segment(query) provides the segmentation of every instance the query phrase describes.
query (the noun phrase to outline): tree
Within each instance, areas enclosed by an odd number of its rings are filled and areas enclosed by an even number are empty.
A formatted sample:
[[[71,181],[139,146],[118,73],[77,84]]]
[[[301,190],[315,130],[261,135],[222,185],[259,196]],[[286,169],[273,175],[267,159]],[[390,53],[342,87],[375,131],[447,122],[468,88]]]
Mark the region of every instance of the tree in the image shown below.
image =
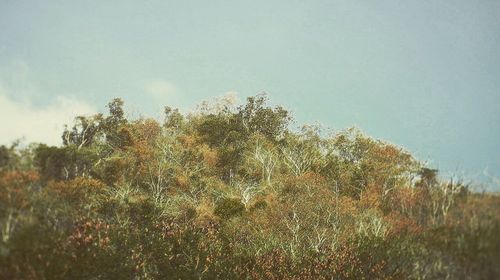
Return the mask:
[[[5,145],[1,145],[0,148],[0,169],[2,169],[6,168],[9,164],[11,157],[11,150],[6,147]]]
[[[125,119],[125,115],[123,107],[124,103],[122,99],[118,98],[116,98],[109,102],[107,106],[109,110],[109,115],[107,118],[107,124],[110,125],[116,126],[124,123],[128,121]]]
[[[263,94],[252,97],[248,97],[245,105],[238,108],[237,118],[242,122],[243,126],[248,134],[260,133],[270,140],[276,141],[282,137],[287,128],[291,118],[287,110],[286,110],[280,106],[273,108],[265,105],[268,101],[267,95]]]
[[[174,109],[168,106],[165,106],[164,111],[165,117],[164,126],[170,129],[175,130],[179,130],[182,126],[184,119],[183,115],[181,114],[177,108]]]
[[[295,176],[299,176],[314,169],[320,170],[325,163],[324,161],[323,148],[323,142],[320,137],[318,128],[308,126],[304,126],[300,134],[287,133],[280,148],[284,163]]]
[[[438,170],[424,167],[418,171],[418,175],[420,176],[420,180],[416,183],[416,186],[421,187],[428,188],[433,186],[437,184],[438,182],[437,178],[438,172]]]
[[[47,181],[50,180],[66,180],[78,177],[90,177],[91,175],[93,166],[97,159],[96,155],[90,149],[80,149],[75,146],[58,147],[41,144],[36,148],[34,161],[39,170],[43,180]]]
[[[62,136],[64,146],[75,145],[79,149],[85,147],[89,147],[93,145],[96,139],[102,131],[103,127],[103,122],[104,120],[102,114],[98,114],[90,117],[80,116],[76,117],[75,123],[70,131],[66,128],[65,129]]]

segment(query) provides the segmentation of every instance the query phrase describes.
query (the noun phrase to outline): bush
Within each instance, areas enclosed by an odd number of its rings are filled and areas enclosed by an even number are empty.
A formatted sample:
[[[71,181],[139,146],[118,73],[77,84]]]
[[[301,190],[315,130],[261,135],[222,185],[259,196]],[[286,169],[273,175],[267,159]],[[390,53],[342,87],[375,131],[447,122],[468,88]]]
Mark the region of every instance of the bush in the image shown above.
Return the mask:
[[[235,198],[224,198],[217,202],[214,211],[215,214],[220,217],[226,219],[228,219],[235,216],[239,216],[243,214],[245,210],[245,206],[244,205],[239,199]]]

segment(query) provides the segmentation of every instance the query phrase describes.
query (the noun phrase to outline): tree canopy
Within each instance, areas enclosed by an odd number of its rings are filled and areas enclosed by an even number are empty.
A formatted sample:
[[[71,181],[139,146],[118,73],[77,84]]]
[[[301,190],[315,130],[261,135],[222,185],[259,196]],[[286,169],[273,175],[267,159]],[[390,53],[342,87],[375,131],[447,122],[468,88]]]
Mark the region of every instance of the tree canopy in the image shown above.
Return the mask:
[[[326,135],[318,126],[306,125],[296,129],[290,112],[283,107],[269,105],[266,95],[256,95],[238,107],[225,100],[202,104],[196,112],[185,114],[166,105],[162,121],[147,118],[127,119],[121,98],[114,99],[108,105],[108,113],[77,117],[62,133],[62,147],[42,144],[0,146],[0,278],[5,279],[442,279],[494,279],[500,277],[500,198],[494,194],[471,192],[469,184],[456,180],[447,181],[440,178],[437,170],[421,162],[401,147],[369,137],[354,127]]]

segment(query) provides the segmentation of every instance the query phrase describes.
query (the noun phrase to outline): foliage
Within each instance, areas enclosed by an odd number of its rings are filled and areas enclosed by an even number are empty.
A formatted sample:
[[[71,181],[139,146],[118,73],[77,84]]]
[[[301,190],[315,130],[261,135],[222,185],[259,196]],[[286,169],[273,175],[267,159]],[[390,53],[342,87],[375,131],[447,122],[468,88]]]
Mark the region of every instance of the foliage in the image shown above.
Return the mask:
[[[147,118],[127,119],[121,99],[114,99],[108,105],[109,113],[77,117],[74,124],[63,132],[63,145],[58,147],[41,144],[0,146],[0,278],[5,279],[493,279],[500,278],[500,197],[494,194],[470,192],[468,184],[455,180],[446,181],[439,178],[438,171],[421,163],[400,147],[370,138],[354,127],[325,137],[317,126],[306,126],[298,130],[290,129],[291,116],[284,108],[268,106],[266,95],[257,95],[239,107],[226,100],[203,104],[196,113],[184,115],[177,109],[166,107],[163,123]]]

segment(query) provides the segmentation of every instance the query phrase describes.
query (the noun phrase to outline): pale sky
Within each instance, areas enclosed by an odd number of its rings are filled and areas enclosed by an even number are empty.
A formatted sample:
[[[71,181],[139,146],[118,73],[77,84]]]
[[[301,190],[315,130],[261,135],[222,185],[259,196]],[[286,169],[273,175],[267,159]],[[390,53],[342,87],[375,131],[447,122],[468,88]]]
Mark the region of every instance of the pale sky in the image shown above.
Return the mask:
[[[266,91],[274,104],[281,104],[293,111],[298,123],[318,123],[337,130],[356,125],[368,135],[402,146],[443,173],[481,180],[499,190],[500,164],[500,0],[464,1],[387,1],[381,0],[341,1],[49,1],[0,0],[0,145],[23,136],[29,141],[41,141],[59,145],[62,125],[71,121],[74,115],[103,111],[106,103],[114,97],[122,97],[134,115],[143,114],[157,117],[163,104],[178,107],[186,113],[202,101],[236,91],[240,99]]]

